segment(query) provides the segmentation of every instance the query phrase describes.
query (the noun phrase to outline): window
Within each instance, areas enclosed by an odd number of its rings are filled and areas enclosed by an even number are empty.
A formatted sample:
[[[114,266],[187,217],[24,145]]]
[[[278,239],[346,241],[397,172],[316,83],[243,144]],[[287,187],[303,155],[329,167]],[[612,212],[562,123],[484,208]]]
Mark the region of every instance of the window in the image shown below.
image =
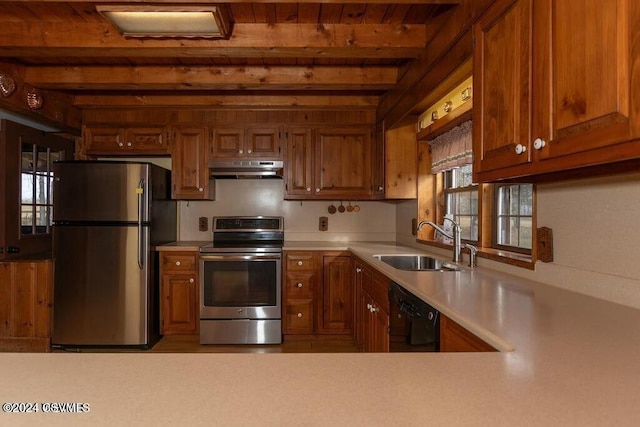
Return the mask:
[[[459,168],[456,168],[443,172],[444,190],[445,198],[446,214],[452,217],[461,227],[462,232],[461,239],[473,242],[478,242],[478,186],[472,183],[472,170],[471,165],[466,165]]]
[[[495,193],[495,220],[493,246],[499,248],[503,248],[508,250],[521,251],[530,253],[532,245],[533,186],[530,184],[516,184],[514,185],[496,185]]]
[[[52,162],[61,159],[61,152],[47,147],[23,142],[21,146],[21,169],[20,192],[21,196],[20,215],[20,232],[22,236],[41,234],[49,234],[51,230],[53,202],[53,174],[51,170]]]

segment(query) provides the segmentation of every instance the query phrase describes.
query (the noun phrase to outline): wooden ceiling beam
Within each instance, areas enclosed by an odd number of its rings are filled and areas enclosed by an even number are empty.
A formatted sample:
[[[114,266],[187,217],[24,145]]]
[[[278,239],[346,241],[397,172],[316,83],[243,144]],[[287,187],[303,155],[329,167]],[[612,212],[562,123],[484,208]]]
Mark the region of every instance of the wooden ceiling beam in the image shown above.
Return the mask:
[[[40,22],[34,23],[12,22],[2,22],[0,26],[0,56],[10,57],[47,56],[118,57],[136,56],[151,57],[324,57],[383,58],[415,58],[424,49],[426,42],[426,25],[363,24],[359,25],[339,24],[236,24],[229,40],[186,39],[172,40],[144,39],[126,39],[110,24],[102,24],[71,22]]]
[[[244,108],[267,110],[300,109],[327,109],[336,110],[357,108],[375,110],[378,104],[379,97],[375,96],[349,95],[282,95],[190,95],[180,94],[158,95],[75,95],[74,105],[81,108],[102,108],[106,106],[118,108],[146,108],[150,107],[191,108],[221,108],[225,109]]]
[[[203,90],[299,90],[304,89],[325,90],[351,90],[355,89],[376,90],[388,90],[397,83],[397,69],[393,67],[306,66],[276,66],[272,67],[256,66],[132,66],[39,66],[25,68],[24,80],[35,87],[49,89],[88,90]]]

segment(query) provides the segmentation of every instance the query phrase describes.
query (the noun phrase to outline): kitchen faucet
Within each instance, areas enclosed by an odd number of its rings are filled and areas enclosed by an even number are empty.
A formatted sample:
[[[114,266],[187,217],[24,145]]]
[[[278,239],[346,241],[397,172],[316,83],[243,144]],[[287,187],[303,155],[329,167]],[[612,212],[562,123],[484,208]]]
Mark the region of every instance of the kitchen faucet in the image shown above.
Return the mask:
[[[421,231],[423,225],[427,224],[431,226],[446,237],[451,239],[454,241],[453,250],[453,262],[457,263],[461,261],[461,250],[463,246],[470,250],[470,258],[469,267],[475,267],[476,263],[477,248],[471,244],[465,243],[463,244],[461,240],[461,228],[459,224],[451,218],[445,217],[444,220],[449,220],[453,226],[453,235],[444,230],[442,226],[438,225],[431,221],[421,221],[418,225],[417,230]]]

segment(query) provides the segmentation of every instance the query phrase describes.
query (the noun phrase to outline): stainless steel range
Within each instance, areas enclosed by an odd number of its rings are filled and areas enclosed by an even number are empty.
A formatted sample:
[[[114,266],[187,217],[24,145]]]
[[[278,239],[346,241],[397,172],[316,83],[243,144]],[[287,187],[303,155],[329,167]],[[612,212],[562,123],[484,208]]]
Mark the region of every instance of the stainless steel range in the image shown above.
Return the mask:
[[[283,217],[213,217],[213,243],[200,248],[200,344],[277,344],[282,342],[281,319],[282,248],[284,239]]]

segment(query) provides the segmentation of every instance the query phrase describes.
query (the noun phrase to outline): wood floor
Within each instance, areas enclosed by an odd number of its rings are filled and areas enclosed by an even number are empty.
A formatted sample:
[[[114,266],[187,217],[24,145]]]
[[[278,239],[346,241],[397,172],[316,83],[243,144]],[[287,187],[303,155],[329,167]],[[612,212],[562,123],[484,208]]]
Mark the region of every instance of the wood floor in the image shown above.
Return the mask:
[[[331,353],[360,352],[353,340],[304,340],[286,341],[282,344],[276,345],[199,345],[199,335],[193,335],[187,336],[178,335],[174,336],[165,336],[149,351],[154,352],[179,353],[196,353],[200,352],[223,353]]]

